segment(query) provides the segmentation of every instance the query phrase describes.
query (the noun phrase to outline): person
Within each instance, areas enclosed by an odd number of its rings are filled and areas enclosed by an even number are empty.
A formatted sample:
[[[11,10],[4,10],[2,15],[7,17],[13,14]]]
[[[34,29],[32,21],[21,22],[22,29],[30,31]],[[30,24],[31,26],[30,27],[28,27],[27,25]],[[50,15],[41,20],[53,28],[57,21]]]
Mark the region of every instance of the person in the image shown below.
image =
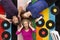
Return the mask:
[[[12,24],[18,25],[20,23],[20,19],[16,16],[13,16],[12,19],[9,19],[5,16],[7,15],[4,15],[0,14],[0,19],[2,19],[8,21],[10,23],[14,23]]]
[[[1,0],[0,3],[2,6],[5,12],[4,11],[4,15],[0,14],[0,18],[5,20],[9,22],[10,24],[12,22],[16,24],[20,22],[18,22],[19,19],[17,15],[18,15],[18,11],[16,7],[12,1],[13,0]],[[18,21],[15,21],[16,20]]]
[[[54,3],[57,1],[55,0],[49,0],[51,1],[45,0],[36,0],[38,1],[34,1],[36,2],[32,4],[32,2],[30,2],[26,8],[28,12],[26,12],[23,14],[21,15],[25,18],[27,18],[31,17],[35,19],[35,22],[37,22],[44,17],[43,16],[41,13],[42,11],[49,7]]]
[[[7,17],[6,19],[6,15],[2,15],[0,12],[0,19],[2,19],[8,21],[10,24],[10,21]]]
[[[15,15],[18,15],[18,11],[16,7],[12,1],[13,0],[1,0],[0,3],[3,7],[5,11],[6,17],[10,19]]]
[[[32,0],[17,0],[17,4],[18,12],[18,17],[20,17],[20,13],[23,11],[26,11],[26,7],[28,6],[31,1]]]
[[[13,24],[18,25],[19,25],[19,24],[21,20],[17,17],[19,16],[13,16],[12,19],[11,19]]]
[[[48,3],[44,0],[39,0],[37,1],[33,4],[31,3],[28,5],[26,9],[29,11],[27,13],[26,11],[23,15],[22,13],[22,17],[27,18],[31,17],[30,16],[35,19],[36,19],[35,22],[38,22],[41,18],[42,20],[43,16],[40,12],[41,12],[45,9],[48,8]]]
[[[2,19],[8,21],[10,24],[11,22],[12,29],[11,27],[12,31],[10,32],[13,32],[11,36],[12,36],[12,40],[17,40],[17,37],[15,33],[16,33],[17,27],[17,26],[19,23],[20,22],[18,17],[17,14],[18,16],[18,11],[15,5],[17,4],[14,5],[14,4],[13,0],[1,0],[0,3],[2,6],[1,8],[1,5],[0,8],[0,19]],[[1,12],[1,10],[5,10],[4,11],[4,13]],[[1,9],[2,8],[3,7],[3,9]],[[16,0],[14,0],[14,1],[15,1]],[[2,13],[2,14],[1,15],[1,13]]]
[[[19,15],[25,12],[26,10],[26,8],[31,1],[32,0],[17,0],[17,4],[18,12],[18,16],[22,21],[23,18]],[[17,40],[23,40],[22,34],[21,33],[17,36]],[[20,28],[19,26],[18,28]]]
[[[23,19],[21,26],[17,31],[16,34],[17,35],[21,33],[22,33],[23,39],[26,40],[33,40],[32,33],[37,31],[34,29],[36,28],[33,28],[30,21],[26,19]]]

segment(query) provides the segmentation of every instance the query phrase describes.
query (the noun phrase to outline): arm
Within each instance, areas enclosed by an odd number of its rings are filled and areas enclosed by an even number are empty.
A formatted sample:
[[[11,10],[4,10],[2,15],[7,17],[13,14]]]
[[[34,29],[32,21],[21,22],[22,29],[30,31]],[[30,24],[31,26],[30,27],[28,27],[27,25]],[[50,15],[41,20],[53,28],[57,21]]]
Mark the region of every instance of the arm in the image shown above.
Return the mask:
[[[16,34],[18,35],[21,31],[23,27],[23,26],[20,27],[19,29],[17,30]],[[21,24],[22,25],[22,24]],[[19,26],[18,27],[19,27]]]
[[[24,8],[20,7],[18,9],[18,17],[20,17],[20,15],[23,9]]]
[[[40,16],[39,18],[35,19],[35,22],[37,22],[44,17]]]
[[[6,17],[6,15],[1,15],[0,13],[0,18],[5,20],[9,22],[10,23],[11,23],[9,18],[8,20]]]

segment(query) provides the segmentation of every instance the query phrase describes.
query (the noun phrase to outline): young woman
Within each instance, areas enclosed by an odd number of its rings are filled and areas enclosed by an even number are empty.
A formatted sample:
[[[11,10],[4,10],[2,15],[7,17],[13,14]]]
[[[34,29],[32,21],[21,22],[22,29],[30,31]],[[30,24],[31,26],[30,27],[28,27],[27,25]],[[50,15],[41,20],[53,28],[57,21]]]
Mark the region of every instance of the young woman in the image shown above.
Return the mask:
[[[15,21],[15,20],[18,20],[17,14],[18,15],[18,11],[15,5],[13,4],[12,0],[1,0],[0,3],[2,6],[5,12],[4,12],[4,15],[0,14],[0,18],[5,20],[11,23],[11,19],[14,23],[17,23],[18,21]],[[16,19],[14,20],[14,19]],[[13,20],[14,20],[14,21]]]
[[[18,25],[20,23],[20,19],[16,16],[13,16],[12,19],[10,19],[6,18],[6,15],[4,15],[0,14],[0,19],[2,19],[8,21],[10,23],[14,23],[12,24]]]
[[[0,19],[3,19],[8,21],[9,23],[10,21],[10,20],[6,18],[5,11],[2,5],[0,3]]]
[[[2,5],[5,11],[7,18],[9,18],[9,19],[15,15],[18,15],[18,11],[16,7],[12,1],[13,0],[1,0],[0,4]]]
[[[36,28],[33,28],[30,21],[26,19],[25,18],[22,22],[21,26],[16,33],[17,35],[21,33],[22,33],[23,37],[24,40],[33,40],[32,33],[37,31],[34,29]]]
[[[17,4],[18,10],[18,17],[20,17],[21,10],[22,11],[26,11],[26,7],[28,6],[31,1],[32,0],[17,0]]]

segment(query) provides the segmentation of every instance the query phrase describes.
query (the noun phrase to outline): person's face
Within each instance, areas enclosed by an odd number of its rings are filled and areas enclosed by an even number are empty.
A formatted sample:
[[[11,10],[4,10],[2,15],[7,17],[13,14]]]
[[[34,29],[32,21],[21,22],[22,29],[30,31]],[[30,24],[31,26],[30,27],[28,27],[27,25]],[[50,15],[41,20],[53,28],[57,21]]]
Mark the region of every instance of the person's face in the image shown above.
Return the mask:
[[[14,24],[18,23],[18,18],[15,16],[14,15],[12,20]]]
[[[26,21],[25,20],[23,24],[25,28],[28,28],[28,22]]]
[[[22,15],[24,18],[29,18],[30,17],[30,13],[27,12]]]

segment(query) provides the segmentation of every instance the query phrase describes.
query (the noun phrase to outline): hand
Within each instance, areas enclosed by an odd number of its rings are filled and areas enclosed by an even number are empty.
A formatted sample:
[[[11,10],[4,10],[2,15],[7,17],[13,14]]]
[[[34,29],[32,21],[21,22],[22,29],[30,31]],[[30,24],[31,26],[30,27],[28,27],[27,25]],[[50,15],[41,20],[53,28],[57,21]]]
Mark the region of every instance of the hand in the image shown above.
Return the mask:
[[[37,22],[43,18],[41,15],[39,18],[35,19],[35,22]]]
[[[18,13],[18,18],[21,19],[20,13],[19,15]]]
[[[21,24],[22,29],[23,27],[23,25]]]
[[[32,27],[31,22],[29,22],[29,27]]]
[[[31,22],[29,22],[29,26],[32,30],[33,31],[36,29],[32,27]]]
[[[11,22],[12,24],[11,19],[8,19],[7,20],[10,24]]]

